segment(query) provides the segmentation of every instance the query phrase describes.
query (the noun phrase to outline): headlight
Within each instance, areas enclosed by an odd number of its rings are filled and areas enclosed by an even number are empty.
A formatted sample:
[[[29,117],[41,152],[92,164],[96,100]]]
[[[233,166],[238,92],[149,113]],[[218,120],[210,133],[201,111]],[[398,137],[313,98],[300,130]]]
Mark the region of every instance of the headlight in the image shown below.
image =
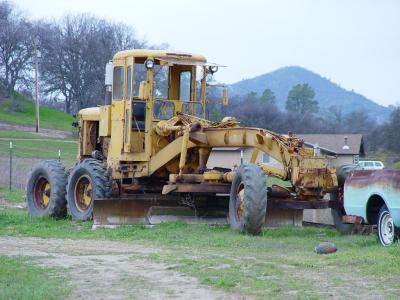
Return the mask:
[[[154,61],[151,59],[146,59],[144,63],[146,68],[148,69],[152,69],[154,66]]]
[[[209,72],[212,74],[216,73],[218,70],[218,66],[214,65],[213,66],[209,66]]]

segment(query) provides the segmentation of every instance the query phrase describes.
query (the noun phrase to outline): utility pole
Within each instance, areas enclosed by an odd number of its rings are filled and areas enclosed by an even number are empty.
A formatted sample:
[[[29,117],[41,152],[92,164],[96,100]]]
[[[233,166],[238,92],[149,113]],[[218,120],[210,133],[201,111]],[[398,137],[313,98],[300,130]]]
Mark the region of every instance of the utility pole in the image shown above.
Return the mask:
[[[40,107],[39,102],[39,93],[38,74],[38,57],[37,40],[36,39],[34,43],[34,47],[35,71],[35,92],[36,112],[36,119],[35,117],[36,123],[36,132],[39,132],[40,125],[39,108]]]

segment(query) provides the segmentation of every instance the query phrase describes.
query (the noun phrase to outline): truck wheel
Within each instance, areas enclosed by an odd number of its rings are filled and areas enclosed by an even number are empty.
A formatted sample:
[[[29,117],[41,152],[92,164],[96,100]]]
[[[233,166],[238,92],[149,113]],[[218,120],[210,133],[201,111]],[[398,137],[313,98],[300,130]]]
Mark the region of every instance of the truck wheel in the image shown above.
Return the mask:
[[[51,217],[60,218],[65,217],[67,211],[66,208],[65,188],[67,183],[67,178],[64,167],[59,161],[53,160],[45,160],[34,165],[29,176],[27,184],[26,193],[27,205],[29,214],[33,217]]]
[[[250,164],[240,166],[233,180],[231,187],[229,207],[229,219],[231,228],[240,230],[243,232],[255,235],[260,233],[265,221],[267,202],[267,194],[266,177],[261,168],[254,164]]]
[[[69,212],[74,220],[88,220],[92,218],[93,204],[94,199],[105,198],[111,197],[112,191],[112,180],[101,162],[93,159],[86,159],[77,163],[71,171],[68,179],[67,190],[67,200]]]
[[[387,246],[393,244],[397,239],[397,231],[394,224],[393,219],[386,205],[383,205],[379,211],[377,228],[377,232],[380,243],[384,246]]]
[[[340,206],[338,207],[331,208],[331,213],[335,228],[341,233],[344,234],[350,234],[352,233],[354,228],[354,224],[350,224],[342,222],[342,218],[345,214],[344,209],[339,201],[339,198],[337,193],[331,193],[330,196],[330,200],[333,200],[339,203]]]

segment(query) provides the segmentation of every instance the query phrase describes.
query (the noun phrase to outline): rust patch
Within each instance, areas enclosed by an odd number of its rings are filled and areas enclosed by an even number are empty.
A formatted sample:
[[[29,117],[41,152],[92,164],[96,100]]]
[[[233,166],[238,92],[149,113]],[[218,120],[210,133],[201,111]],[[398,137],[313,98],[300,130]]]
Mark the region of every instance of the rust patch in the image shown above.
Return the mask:
[[[344,215],[342,218],[343,223],[357,224],[361,224],[363,220],[363,218],[359,216],[349,215]]]
[[[348,187],[365,188],[371,185],[379,185],[383,187],[391,187],[397,190],[400,190],[400,171],[392,170],[354,170],[346,180],[345,184],[347,188]]]

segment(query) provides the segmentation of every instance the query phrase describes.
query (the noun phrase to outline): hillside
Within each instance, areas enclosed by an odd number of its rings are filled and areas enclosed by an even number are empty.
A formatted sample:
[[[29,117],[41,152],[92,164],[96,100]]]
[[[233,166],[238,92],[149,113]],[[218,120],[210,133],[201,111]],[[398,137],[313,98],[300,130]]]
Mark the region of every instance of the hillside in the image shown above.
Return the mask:
[[[28,126],[35,126],[35,103],[20,94],[15,92],[14,97],[17,103],[16,108],[11,109],[11,100],[0,96],[0,123],[9,123]],[[41,106],[40,109],[40,124],[41,128],[46,128],[62,130],[71,132],[72,127],[71,123],[75,120],[71,115]]]
[[[379,121],[386,120],[390,113],[389,109],[376,103],[362,95],[344,89],[327,79],[302,67],[293,66],[291,67],[285,67],[272,72],[261,75],[253,78],[240,81],[229,86],[232,95],[243,95],[253,91],[260,95],[266,88],[272,89],[276,97],[276,101],[279,108],[284,109],[287,96],[289,91],[294,85],[299,84],[307,83],[314,88],[316,95],[315,99],[319,101],[320,111],[323,115],[328,115],[330,106],[336,106],[341,108],[344,114],[355,111],[364,111],[373,118]]]

